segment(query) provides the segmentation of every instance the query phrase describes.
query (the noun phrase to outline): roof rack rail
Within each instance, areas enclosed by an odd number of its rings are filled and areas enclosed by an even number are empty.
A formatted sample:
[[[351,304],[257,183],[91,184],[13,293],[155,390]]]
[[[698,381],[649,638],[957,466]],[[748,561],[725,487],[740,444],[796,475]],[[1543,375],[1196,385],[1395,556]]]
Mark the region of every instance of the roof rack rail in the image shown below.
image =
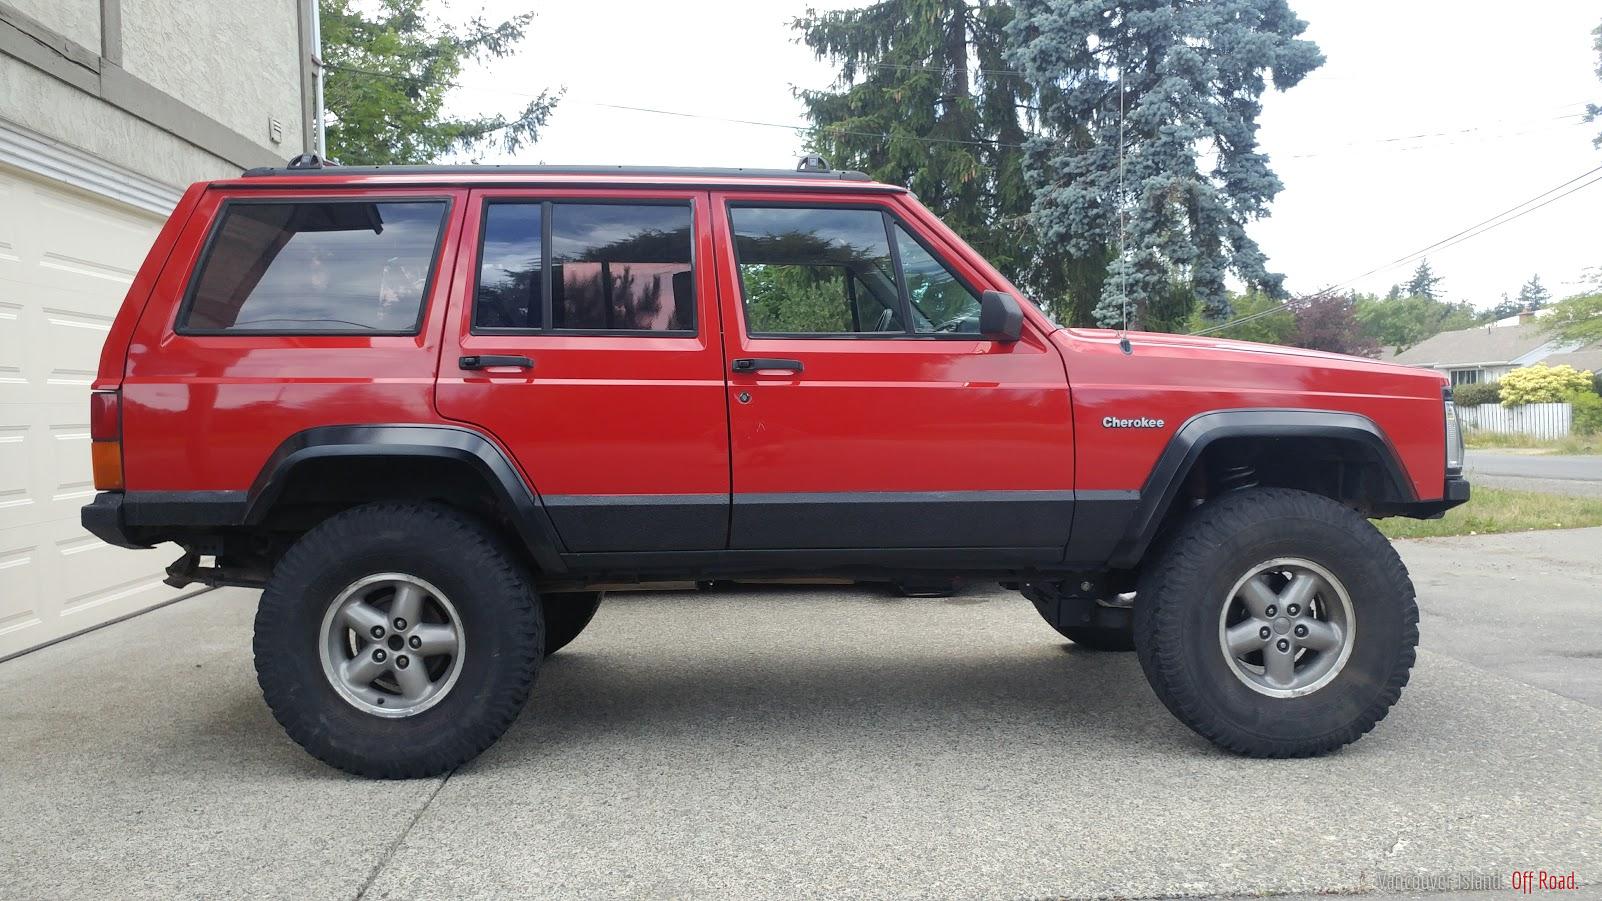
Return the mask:
[[[827,172],[832,171],[828,163],[821,155],[814,153],[801,156],[796,167],[796,172]]]

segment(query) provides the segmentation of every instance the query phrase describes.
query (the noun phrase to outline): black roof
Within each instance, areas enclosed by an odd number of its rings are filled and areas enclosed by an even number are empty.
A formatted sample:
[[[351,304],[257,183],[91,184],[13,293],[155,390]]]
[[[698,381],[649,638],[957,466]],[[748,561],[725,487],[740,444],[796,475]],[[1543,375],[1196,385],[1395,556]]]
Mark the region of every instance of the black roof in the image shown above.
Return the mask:
[[[543,176],[619,176],[633,179],[654,177],[725,182],[749,179],[781,179],[790,180],[872,182],[871,178],[863,172],[844,170],[806,171],[788,169],[617,166],[519,165],[444,165],[358,166],[316,165],[315,166],[257,167],[243,172],[244,177],[282,177],[376,175],[433,176],[446,180],[454,176],[483,175],[525,176],[536,178]]]

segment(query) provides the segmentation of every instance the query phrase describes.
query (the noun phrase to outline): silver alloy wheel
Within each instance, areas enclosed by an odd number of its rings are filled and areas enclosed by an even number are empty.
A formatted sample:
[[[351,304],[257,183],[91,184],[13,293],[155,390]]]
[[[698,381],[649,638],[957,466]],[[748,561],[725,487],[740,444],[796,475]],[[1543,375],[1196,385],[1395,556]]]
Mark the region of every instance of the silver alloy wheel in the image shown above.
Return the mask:
[[[1316,691],[1334,680],[1352,654],[1356,629],[1355,612],[1344,584],[1326,569],[1304,558],[1278,558],[1254,566],[1236,583],[1224,601],[1219,621],[1219,645],[1233,673],[1247,686],[1264,695],[1281,698],[1299,697]]]
[[[322,622],[319,646],[323,670],[331,685],[348,702],[364,712],[388,719],[419,715],[442,700],[458,680],[465,650],[465,635],[455,607],[443,593],[420,577],[401,573],[382,573],[364,577],[343,590],[330,604]]]

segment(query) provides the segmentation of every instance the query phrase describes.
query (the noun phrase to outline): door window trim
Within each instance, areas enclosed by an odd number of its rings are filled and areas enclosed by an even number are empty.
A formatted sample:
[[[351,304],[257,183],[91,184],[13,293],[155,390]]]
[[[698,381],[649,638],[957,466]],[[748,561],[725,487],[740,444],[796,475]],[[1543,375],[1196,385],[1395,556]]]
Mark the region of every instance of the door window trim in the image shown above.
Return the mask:
[[[898,225],[961,285],[978,300],[983,294],[949,262],[946,256],[930,245],[910,222],[887,205],[871,202],[847,201],[824,203],[806,201],[725,199],[724,203],[730,239],[730,253],[734,263],[737,282],[742,333],[747,339],[768,340],[929,340],[970,342],[985,339],[978,333],[954,333],[916,332],[913,327],[911,303],[894,230]],[[738,241],[733,216],[735,208],[776,209],[852,209],[876,211],[882,214],[899,302],[898,310],[903,320],[903,331],[818,333],[812,332],[752,332],[748,323],[744,275],[739,258]]]
[[[342,193],[333,195],[300,194],[265,197],[224,197],[211,215],[207,236],[200,253],[188,274],[184,294],[172,321],[172,334],[185,337],[234,338],[289,337],[302,338],[343,337],[415,337],[420,335],[439,286],[435,283],[440,271],[440,260],[447,233],[453,230],[454,196],[428,193],[367,195]],[[410,330],[345,329],[314,330],[296,329],[198,329],[185,325],[197,295],[201,276],[209,263],[229,210],[236,205],[420,203],[443,202],[444,206],[415,323]]]
[[[631,198],[626,196],[541,198],[537,195],[495,194],[477,198],[479,214],[478,232],[469,269],[471,280],[465,312],[468,334],[476,336],[622,337],[667,338],[699,337],[701,325],[698,260],[696,254],[698,205],[695,197],[675,198]],[[693,327],[688,329],[578,329],[553,327],[554,311],[554,271],[549,252],[552,242],[552,208],[557,205],[603,205],[688,207],[691,213],[688,235]],[[503,327],[481,327],[475,323],[490,205],[540,205],[541,227],[541,257],[542,326],[538,328]]]

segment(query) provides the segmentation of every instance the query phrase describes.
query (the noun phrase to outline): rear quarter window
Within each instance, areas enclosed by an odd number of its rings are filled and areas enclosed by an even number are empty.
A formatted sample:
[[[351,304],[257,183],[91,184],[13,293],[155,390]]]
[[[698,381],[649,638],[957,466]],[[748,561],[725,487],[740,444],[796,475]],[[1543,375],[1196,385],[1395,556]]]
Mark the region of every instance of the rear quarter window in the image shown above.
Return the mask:
[[[182,334],[415,334],[420,326],[426,293],[432,277],[448,201],[431,199],[384,201],[230,201],[225,203],[175,326]]]

